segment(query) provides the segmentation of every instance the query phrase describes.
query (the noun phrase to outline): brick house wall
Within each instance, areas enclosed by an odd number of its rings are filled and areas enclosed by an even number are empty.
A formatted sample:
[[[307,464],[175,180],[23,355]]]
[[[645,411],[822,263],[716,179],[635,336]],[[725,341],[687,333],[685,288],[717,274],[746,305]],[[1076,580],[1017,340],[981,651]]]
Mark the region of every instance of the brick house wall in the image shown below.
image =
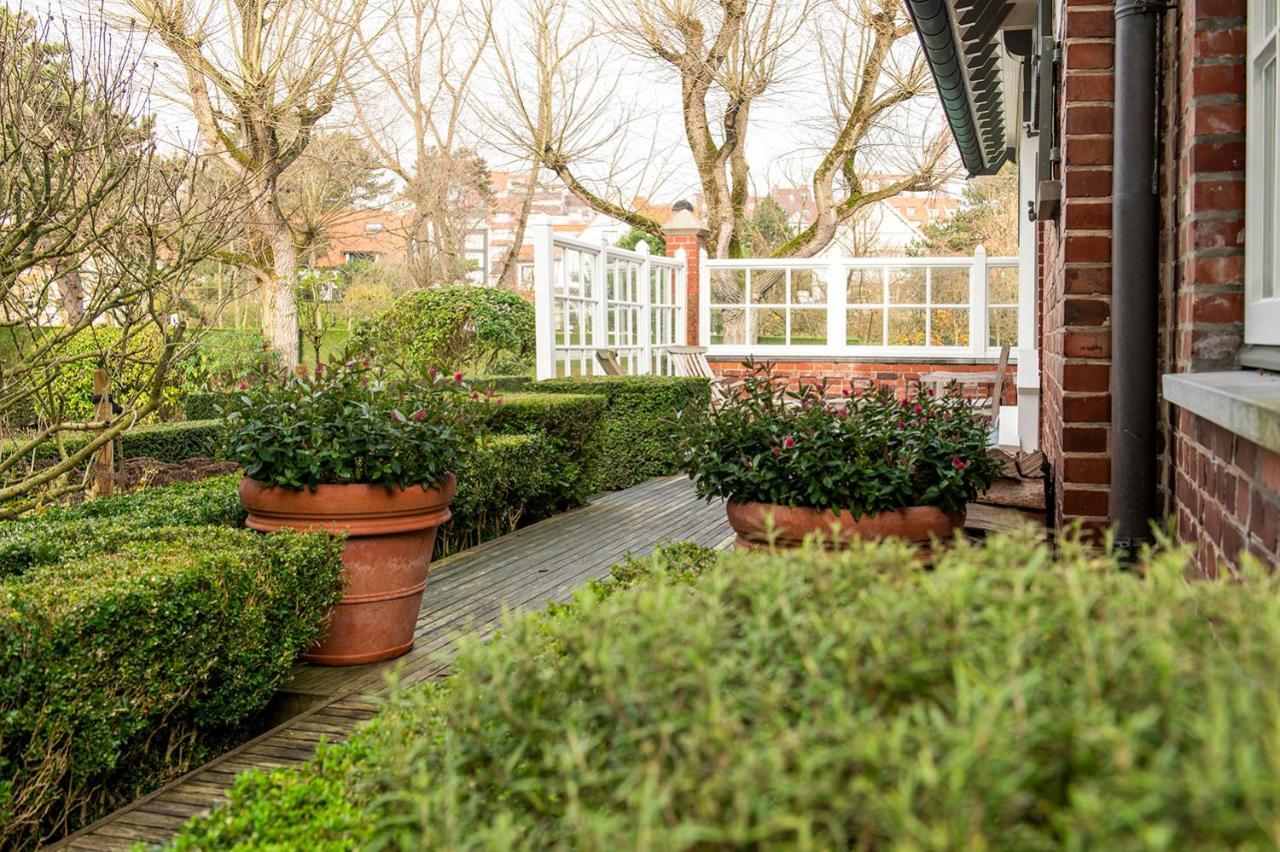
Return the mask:
[[[1065,1],[1058,9],[1059,34],[1064,56],[1057,93],[1057,134],[1061,160],[1055,167],[1055,178],[1063,182],[1063,204],[1056,220],[1040,223],[1041,441],[1054,483],[1051,515],[1061,523],[1076,521],[1093,530],[1105,525],[1109,508],[1110,333],[1112,140],[1114,91],[1114,3]]]
[[[1063,206],[1056,220],[1040,223],[1042,436],[1055,487],[1054,515],[1059,524],[1080,520],[1087,528],[1102,529],[1109,510],[1109,475],[1112,114],[1114,95],[1114,4],[1064,0],[1057,9],[1064,61],[1059,75],[1057,126],[1061,159],[1054,176],[1063,181]],[[1160,286],[1160,373],[1232,370],[1243,339],[1245,55],[1245,0],[1186,0],[1163,13],[1158,185],[1161,199]],[[1165,514],[1175,519],[1179,537],[1196,545],[1198,568],[1206,574],[1237,565],[1241,550],[1274,564],[1280,555],[1276,532],[1280,513],[1280,456],[1161,400],[1160,422],[1161,496]]]

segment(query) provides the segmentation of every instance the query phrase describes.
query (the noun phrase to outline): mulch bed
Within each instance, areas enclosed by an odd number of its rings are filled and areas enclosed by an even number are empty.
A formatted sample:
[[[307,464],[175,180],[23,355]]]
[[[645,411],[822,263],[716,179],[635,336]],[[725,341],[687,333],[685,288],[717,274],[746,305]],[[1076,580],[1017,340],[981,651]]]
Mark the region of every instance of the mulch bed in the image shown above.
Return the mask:
[[[177,463],[169,463],[146,457],[125,458],[120,470],[115,475],[115,486],[118,491],[132,491],[144,488],[161,486],[179,482],[193,482],[238,471],[240,466],[234,462],[216,460],[204,457],[193,457]]]

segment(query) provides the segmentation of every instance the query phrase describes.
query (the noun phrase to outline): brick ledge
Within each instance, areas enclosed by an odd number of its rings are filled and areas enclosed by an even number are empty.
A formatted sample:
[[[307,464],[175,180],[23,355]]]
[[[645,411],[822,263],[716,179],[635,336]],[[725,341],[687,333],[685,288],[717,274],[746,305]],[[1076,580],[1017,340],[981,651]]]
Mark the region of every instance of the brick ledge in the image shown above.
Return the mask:
[[[1164,397],[1173,404],[1273,452],[1280,452],[1280,375],[1241,370],[1221,372],[1166,374],[1163,378]]]

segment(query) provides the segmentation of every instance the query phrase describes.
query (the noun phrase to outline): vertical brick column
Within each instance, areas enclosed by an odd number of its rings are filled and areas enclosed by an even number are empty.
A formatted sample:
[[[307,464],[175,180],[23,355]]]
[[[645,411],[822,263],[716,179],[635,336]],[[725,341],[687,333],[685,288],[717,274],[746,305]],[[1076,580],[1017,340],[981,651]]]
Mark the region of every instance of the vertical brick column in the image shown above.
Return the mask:
[[[688,345],[702,345],[699,339],[700,295],[700,251],[706,248],[709,232],[705,224],[693,213],[692,206],[687,202],[681,201],[673,205],[674,213],[672,218],[663,228],[667,256],[674,257],[681,248],[685,251],[687,266],[687,278],[685,284],[687,296],[686,328]]]
[[[1067,0],[1059,6],[1064,57],[1059,85],[1057,127],[1061,156],[1057,176],[1063,183],[1063,204],[1058,220],[1043,224],[1042,367],[1043,445],[1056,481],[1054,515],[1062,524],[1077,520],[1096,530],[1105,524],[1109,508],[1110,318],[1112,225],[1111,214],[1114,84],[1114,3]]]

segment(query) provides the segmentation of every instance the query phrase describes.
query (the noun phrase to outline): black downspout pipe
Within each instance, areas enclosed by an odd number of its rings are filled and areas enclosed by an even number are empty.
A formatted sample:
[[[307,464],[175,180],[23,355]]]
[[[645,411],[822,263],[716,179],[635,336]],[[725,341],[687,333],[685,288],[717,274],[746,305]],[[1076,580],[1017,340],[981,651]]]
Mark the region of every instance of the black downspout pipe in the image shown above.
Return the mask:
[[[1120,0],[1115,9],[1115,82],[1112,208],[1111,301],[1111,468],[1110,521],[1119,546],[1130,549],[1150,539],[1152,519],[1156,518],[1157,436],[1158,202],[1156,192],[1157,45],[1160,3],[1149,0]]]

